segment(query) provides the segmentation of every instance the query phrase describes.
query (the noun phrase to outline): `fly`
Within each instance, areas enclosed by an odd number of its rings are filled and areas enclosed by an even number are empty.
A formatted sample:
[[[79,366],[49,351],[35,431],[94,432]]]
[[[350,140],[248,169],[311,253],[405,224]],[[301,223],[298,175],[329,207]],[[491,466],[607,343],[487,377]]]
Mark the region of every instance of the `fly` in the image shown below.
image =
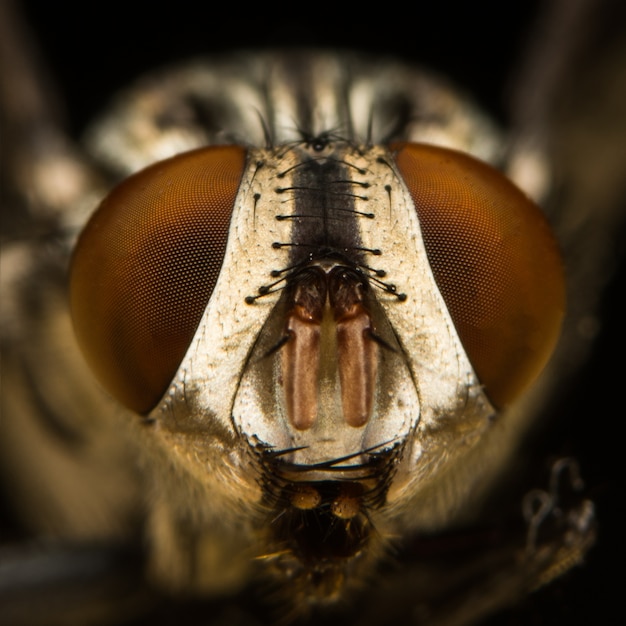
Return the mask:
[[[397,560],[405,560],[416,581],[421,560],[410,557],[421,538],[456,527],[491,489],[558,376],[563,357],[552,357],[566,309],[562,267],[553,227],[570,264],[571,246],[559,215],[546,216],[528,196],[541,202],[546,187],[519,173],[541,170],[541,155],[520,143],[507,154],[508,138],[473,105],[435,77],[402,64],[356,54],[300,51],[233,55],[182,65],[130,90],[89,130],[90,157],[66,155],[80,182],[68,206],[48,203],[64,242],[46,262],[43,249],[10,246],[5,276],[23,315],[2,309],[13,331],[2,338],[28,367],[9,368],[12,390],[26,389],[19,414],[41,416],[10,421],[6,441],[22,441],[24,432],[64,461],[49,463],[48,452],[34,455],[26,466],[18,457],[19,444],[4,446],[3,463],[26,484],[35,508],[21,514],[61,537],[128,537],[131,520],[142,519],[147,576],[163,592],[214,598],[270,585],[289,617],[351,602]],[[498,603],[506,605],[509,591],[543,584],[582,559],[593,540],[593,505],[579,496],[566,505],[568,461],[555,465],[550,489],[526,497],[527,541],[499,554],[523,554],[523,563],[509,558],[483,579],[502,581]],[[72,382],[73,394],[56,393],[65,385],[19,382],[23,370],[31,381],[57,380],[43,373],[48,358],[32,357],[26,337],[33,337]],[[67,309],[44,273],[63,275],[71,247],[70,308],[81,357],[71,334]],[[19,272],[39,279],[43,325],[31,322]],[[91,455],[78,454],[77,441],[90,441]],[[20,265],[13,254],[28,254],[29,266]],[[105,193],[111,173],[118,182]],[[525,194],[501,171],[518,180]]]

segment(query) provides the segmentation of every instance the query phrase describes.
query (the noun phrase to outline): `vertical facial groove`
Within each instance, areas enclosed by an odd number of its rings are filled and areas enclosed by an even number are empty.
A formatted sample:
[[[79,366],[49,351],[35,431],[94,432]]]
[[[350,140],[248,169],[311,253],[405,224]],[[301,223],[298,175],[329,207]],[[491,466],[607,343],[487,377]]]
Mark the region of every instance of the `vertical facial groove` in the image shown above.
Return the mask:
[[[354,269],[327,261],[319,261],[303,270],[291,282],[285,334],[285,340],[282,345],[281,368],[286,410],[290,422],[297,430],[307,430],[315,424],[319,408],[322,380],[333,381],[335,388],[339,388],[342,420],[348,425],[357,428],[366,425],[373,410],[378,369],[379,347],[376,341],[371,316],[364,299],[366,284],[363,277]]]

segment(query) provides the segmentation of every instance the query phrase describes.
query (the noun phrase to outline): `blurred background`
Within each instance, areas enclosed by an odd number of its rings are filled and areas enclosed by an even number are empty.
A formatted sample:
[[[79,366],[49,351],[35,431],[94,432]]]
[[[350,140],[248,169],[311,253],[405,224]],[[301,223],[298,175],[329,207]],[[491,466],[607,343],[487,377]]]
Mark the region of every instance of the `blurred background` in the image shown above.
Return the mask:
[[[626,120],[626,5],[618,0],[486,2],[414,2],[409,5],[379,2],[371,8],[364,3],[257,3],[251,10],[238,3],[230,5],[180,0],[158,7],[152,3],[35,1],[23,0],[18,3],[57,93],[50,106],[58,106],[68,133],[78,138],[90,120],[105,106],[112,95],[146,70],[195,56],[235,49],[297,46],[342,47],[395,56],[435,70],[468,92],[505,127],[523,117],[513,103],[537,95],[547,98],[554,143],[562,141],[559,133],[572,132],[559,126],[561,113],[588,133],[602,133],[603,141],[626,144],[626,125],[604,117],[604,101],[621,102]],[[586,565],[526,599],[519,607],[489,619],[487,625],[615,623],[620,614],[626,523],[621,425],[626,417],[624,394],[626,334],[624,329],[626,278],[622,255],[626,240],[624,229],[612,239],[605,289],[596,326],[591,329],[597,336],[592,354],[558,402],[536,445],[537,482],[529,487],[544,485],[547,465],[540,460],[568,454],[578,458],[589,496],[596,503],[599,527],[597,544],[590,553]],[[549,46],[533,56],[533,39],[543,26],[557,33]],[[541,76],[554,55],[564,54],[563,67],[545,81],[527,76]],[[626,156],[620,190],[610,192],[621,201],[621,213],[626,216]],[[557,28],[548,13],[552,6],[563,23],[573,14],[572,28]],[[19,535],[7,512],[3,525],[3,537]],[[603,157],[597,152],[584,155],[591,163]]]

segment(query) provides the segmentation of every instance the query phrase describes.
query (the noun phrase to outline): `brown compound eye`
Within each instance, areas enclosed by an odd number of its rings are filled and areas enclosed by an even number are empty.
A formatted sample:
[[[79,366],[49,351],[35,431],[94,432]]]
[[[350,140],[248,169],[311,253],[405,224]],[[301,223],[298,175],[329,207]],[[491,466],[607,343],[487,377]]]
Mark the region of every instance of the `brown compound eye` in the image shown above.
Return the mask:
[[[468,356],[491,401],[499,408],[508,404],[538,375],[554,349],[559,333],[565,306],[565,291],[562,264],[557,245],[547,222],[539,208],[505,177],[491,167],[465,154],[434,146],[405,143],[397,143],[390,146],[394,159],[413,200],[420,222],[424,244],[434,276]]]
[[[237,146],[218,146],[189,152],[155,164],[125,180],[105,198],[81,234],[73,256],[70,275],[70,306],[77,339],[90,365],[105,388],[129,409],[146,414],[157,404],[171,382],[188,348],[215,286],[224,258],[233,208],[246,162],[246,150]]]

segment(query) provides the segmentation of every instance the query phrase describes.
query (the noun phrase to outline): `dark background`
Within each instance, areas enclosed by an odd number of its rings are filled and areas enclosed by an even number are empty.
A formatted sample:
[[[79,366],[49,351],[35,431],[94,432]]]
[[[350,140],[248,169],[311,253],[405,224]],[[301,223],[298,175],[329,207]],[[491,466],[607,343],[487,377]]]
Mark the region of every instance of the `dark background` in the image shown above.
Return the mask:
[[[300,45],[343,47],[392,54],[439,71],[467,90],[504,125],[508,120],[508,94],[540,7],[547,4],[533,1],[513,2],[411,2],[409,13],[397,3],[376,2],[373,9],[360,2],[343,8],[336,3],[294,3],[289,6],[263,3],[248,8],[239,3],[217,8],[216,3],[177,1],[157,7],[152,3],[83,2],[80,6],[60,1],[42,2],[23,0],[20,5],[58,88],[67,128],[75,137],[119,88],[146,70],[192,56],[231,49]],[[625,417],[623,352],[626,347],[624,324],[626,310],[621,295],[626,287],[626,273],[622,269],[612,282],[602,305],[602,324],[592,359],[577,376],[540,443],[547,455],[572,454],[580,460],[589,495],[596,501],[599,523],[598,540],[585,567],[568,574],[564,579],[530,597],[520,607],[488,620],[489,625],[615,623],[620,615],[624,554],[624,502],[621,427]],[[615,37],[615,23],[624,23],[624,8],[608,2],[597,2],[608,37]]]
[[[503,4],[495,2],[413,2],[411,14],[404,13],[399,5],[378,2],[373,10],[355,3],[340,10],[340,5],[319,3],[299,4],[274,3],[246,8],[235,2],[230,8],[206,2],[175,1],[162,8],[145,9],[132,2],[85,2],[77,6],[61,1],[44,3],[33,0],[18,1],[35,33],[67,104],[67,120],[72,130],[79,131],[118,89],[146,70],[198,55],[242,48],[250,49],[301,46],[350,48],[395,55],[440,71],[471,91],[480,101],[501,118],[505,117],[505,91],[540,2],[533,0]]]

